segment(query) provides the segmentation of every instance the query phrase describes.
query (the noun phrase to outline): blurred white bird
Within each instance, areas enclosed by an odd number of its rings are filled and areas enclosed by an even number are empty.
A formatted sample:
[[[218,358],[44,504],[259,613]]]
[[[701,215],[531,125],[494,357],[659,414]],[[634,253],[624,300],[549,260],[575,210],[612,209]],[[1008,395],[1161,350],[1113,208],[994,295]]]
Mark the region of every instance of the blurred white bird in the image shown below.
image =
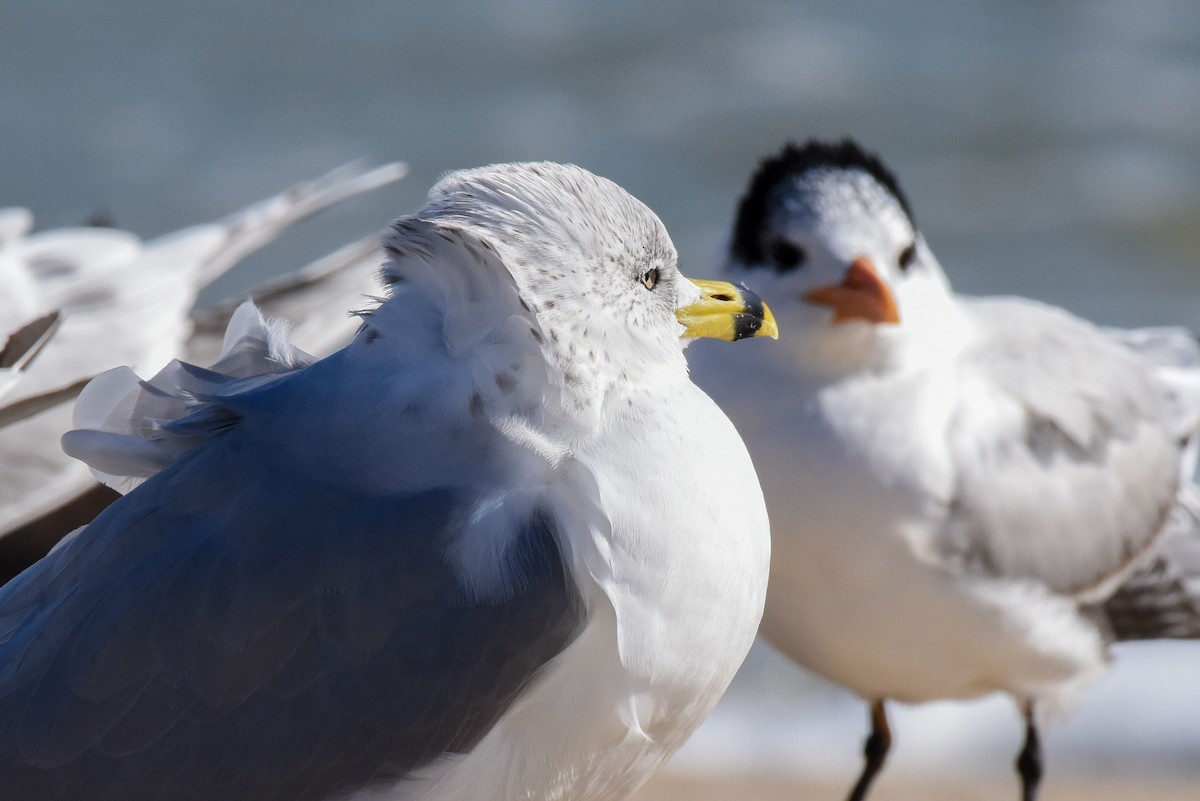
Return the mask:
[[[149,374],[187,352],[192,326],[189,316],[199,290],[296,222],[335,203],[399,179],[407,172],[403,164],[391,164],[369,170],[349,166],[260,202],[213,223],[193,227],[145,242],[128,232],[102,228],[59,229],[29,234],[33,217],[24,209],[0,209],[0,278],[6,289],[0,296],[0,328],[9,328],[55,309],[61,312],[60,328],[5,401],[11,417],[30,417],[0,430],[0,560],[22,561],[22,548],[37,553],[113,499],[112,493],[100,492],[85,466],[61,453],[58,440],[70,426],[70,401],[91,376],[124,363]],[[346,322],[339,331],[348,338],[354,323]]]
[[[716,352],[697,354],[695,376],[737,423],[761,471],[772,520],[774,556],[763,634],[801,665],[851,689],[873,706],[864,772],[849,797],[862,799],[891,742],[883,702],[967,698],[1002,690],[1024,710],[1027,738],[1018,763],[1026,799],[1033,799],[1041,770],[1034,708],[1063,706],[1080,686],[1102,674],[1112,640],[1200,636],[1200,534],[1197,530],[1194,438],[1200,419],[1200,347],[1186,330],[1105,331],[1054,307],[1019,298],[969,298],[953,294],[895,179],[879,160],[847,141],[792,146],[762,163],[739,207],[723,275],[752,279],[774,304],[785,336],[783,347],[746,349],[735,362]]]
[[[0,400],[15,388],[42,349],[57,330],[61,317],[58,311],[52,311],[18,326],[8,334],[0,350]],[[11,419],[6,419],[6,410],[11,407],[0,407],[0,427],[22,417],[10,412]]]
[[[299,270],[285,274],[249,290],[248,295],[267,318],[287,321],[290,341],[296,346],[318,357],[326,356],[347,344],[357,329],[359,321],[354,313],[383,291],[379,278],[379,268],[383,258],[377,234],[347,245]],[[187,345],[187,360],[197,363],[210,363],[218,357],[226,329],[241,300],[236,298],[192,311],[193,330]]]
[[[764,598],[770,548],[766,511],[749,456],[729,420],[688,378],[681,337],[774,334],[773,322],[756,297],[726,284],[690,282],[677,272],[675,250],[657,217],[614,184],[575,167],[526,163],[455,173],[438,183],[421,213],[397,221],[384,241],[390,298],[368,313],[350,345],[316,363],[290,346],[248,304],[234,315],[221,360],[210,371],[175,362],[146,384],[125,368],[101,375],[79,397],[77,417],[89,425],[64,437],[64,446],[112,480],[146,480],[0,591],[0,770],[6,795],[25,800],[104,797],[126,801],[366,799],[594,800],[626,798],[675,750],[715,704],[753,641]]]

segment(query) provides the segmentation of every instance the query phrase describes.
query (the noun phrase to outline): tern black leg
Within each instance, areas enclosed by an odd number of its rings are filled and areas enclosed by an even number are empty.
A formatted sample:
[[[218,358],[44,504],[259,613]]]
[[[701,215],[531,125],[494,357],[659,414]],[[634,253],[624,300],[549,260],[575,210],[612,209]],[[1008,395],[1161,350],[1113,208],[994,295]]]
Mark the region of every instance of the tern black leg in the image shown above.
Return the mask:
[[[884,700],[875,700],[871,707],[871,732],[864,744],[864,768],[846,801],[863,801],[872,782],[884,764],[892,739],[885,708]]]
[[[1030,700],[1024,706],[1024,714],[1026,725],[1026,733],[1024,745],[1016,761],[1016,767],[1022,781],[1023,801],[1035,801],[1039,784],[1043,773],[1043,756],[1034,713],[1033,704]]]

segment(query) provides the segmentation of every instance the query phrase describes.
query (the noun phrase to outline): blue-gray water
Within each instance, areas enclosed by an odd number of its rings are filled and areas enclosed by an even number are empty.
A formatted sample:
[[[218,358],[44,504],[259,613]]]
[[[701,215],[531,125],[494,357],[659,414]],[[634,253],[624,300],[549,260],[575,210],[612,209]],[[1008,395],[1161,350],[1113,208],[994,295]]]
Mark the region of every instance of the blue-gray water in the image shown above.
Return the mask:
[[[613,179],[650,204],[668,224],[690,273],[707,274],[743,182],[757,160],[793,137],[854,135],[883,154],[900,176],[931,244],[960,291],[1033,295],[1109,324],[1176,323],[1200,330],[1200,14],[1194,0],[1058,1],[1038,3],[744,2],[472,3],[344,2],[325,4],[230,0],[188,4],[6,0],[0,14],[0,205],[28,205],[46,227],[74,224],[103,209],[122,226],[148,236],[214,217],[353,158],[408,160],[413,172],[405,182],[316,219],[227,278],[214,294],[236,293],[267,275],[293,267],[418,206],[428,186],[446,169],[517,159],[571,160]],[[1079,764],[1200,766],[1200,645],[1133,663],[1106,692],[1088,697],[1061,742],[1073,743]],[[750,751],[763,750],[734,719],[776,687],[804,692],[808,706],[771,705],[784,730],[854,759],[862,726],[857,708],[759,657],[734,695],[709,751],[730,754],[729,732]],[[1005,768],[1018,736],[1015,718],[981,716],[974,726],[997,739]],[[929,747],[935,756],[963,738],[952,733]]]

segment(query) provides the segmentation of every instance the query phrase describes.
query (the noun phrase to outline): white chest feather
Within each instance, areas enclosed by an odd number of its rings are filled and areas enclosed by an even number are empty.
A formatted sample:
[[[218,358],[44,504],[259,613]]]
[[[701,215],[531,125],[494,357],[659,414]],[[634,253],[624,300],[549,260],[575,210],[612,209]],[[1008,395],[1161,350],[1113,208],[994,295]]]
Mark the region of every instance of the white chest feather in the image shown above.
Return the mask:
[[[913,379],[861,376],[843,383],[805,386],[790,375],[786,399],[757,396],[727,397],[727,408],[743,432],[760,471],[772,518],[773,560],[763,634],[795,660],[864,696],[916,701],[948,697],[967,697],[1002,689],[1024,694],[1044,692],[1100,661],[1101,648],[1095,633],[1080,623],[1073,603],[1030,586],[1010,586],[949,572],[932,551],[954,491],[955,469],[946,436],[956,392],[955,377],[948,369],[944,375],[927,372]]]
[[[734,428],[700,392],[688,393],[688,410],[677,403],[653,425],[637,424],[642,446],[576,454],[581,466],[572,495],[589,499],[579,507],[605,512],[581,521],[567,544],[568,557],[588,610],[588,622],[579,637],[543,670],[533,684],[477,747],[462,757],[444,761],[386,794],[360,797],[435,800],[461,799],[602,801],[631,795],[681,744],[711,710],[740,665],[754,637],[764,604],[770,546],[766,510],[749,459]],[[694,457],[684,461],[658,458],[686,433]],[[705,436],[679,429],[676,419],[705,427]],[[609,431],[604,441],[622,442],[621,431]]]

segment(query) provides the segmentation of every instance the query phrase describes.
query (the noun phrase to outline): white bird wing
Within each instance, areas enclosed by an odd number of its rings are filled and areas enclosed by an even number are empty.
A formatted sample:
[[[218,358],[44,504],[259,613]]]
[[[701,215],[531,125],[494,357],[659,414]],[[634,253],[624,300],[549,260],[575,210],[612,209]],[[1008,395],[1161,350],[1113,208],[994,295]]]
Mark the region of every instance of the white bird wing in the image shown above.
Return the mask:
[[[299,348],[318,356],[325,356],[348,343],[360,323],[354,314],[382,292],[378,274],[383,259],[377,236],[372,236],[346,246],[295,272],[287,274],[250,290],[249,297],[269,319],[284,319],[290,323],[290,338]],[[223,334],[239,302],[229,301],[193,312],[194,330],[188,342],[187,360],[197,363],[209,363],[217,357]]]
[[[16,238],[0,251],[0,275],[10,291],[0,295],[0,320],[56,308],[62,311],[62,327],[12,397],[15,402],[35,396],[70,399],[81,382],[117,365],[129,365],[140,373],[153,373],[182,352],[191,328],[189,315],[200,288],[297,221],[343,199],[398,179],[405,173],[404,165],[393,164],[369,170],[347,167],[291,189],[213,223],[193,227],[144,243],[128,232],[105,229],[60,229]],[[94,485],[86,470],[60,452],[57,439],[70,427],[70,410],[62,405],[3,429],[0,439],[0,537],[57,508]]]
[[[1150,563],[1132,576],[1099,609],[1108,630],[1116,640],[1173,638],[1200,639],[1200,489],[1195,482],[1200,440],[1197,435],[1200,424],[1200,343],[1190,331],[1180,328],[1161,327],[1128,330],[1106,329],[1106,333],[1132,349],[1152,366],[1155,373],[1169,389],[1169,403],[1176,436],[1187,443],[1181,462],[1180,479],[1182,483],[1180,502],[1173,511],[1161,544]]]
[[[243,302],[231,318],[218,361],[207,369],[175,359],[150,380],[142,380],[128,367],[114,368],[96,377],[82,391],[74,409],[74,429],[62,437],[65,453],[89,465],[98,480],[122,493],[128,492],[203,440],[210,426],[220,426],[225,412],[217,401],[226,394],[240,394],[264,385],[314,361],[286,340],[286,328],[279,324],[269,326],[252,302]]]
[[[1167,391],[1168,409],[1174,433],[1179,439],[1188,441],[1181,464],[1181,481],[1187,484],[1194,483],[1200,446],[1200,352],[1200,343],[1192,332],[1178,327],[1154,327],[1135,329],[1103,329],[1106,334],[1132,350],[1148,365]]]
[[[369,315],[352,345],[317,363],[232,380],[214,395],[197,399],[183,418],[144,427],[133,436],[187,440],[158,472],[0,592],[0,769],[6,792],[24,799],[88,796],[97,786],[124,801],[284,798],[315,801],[399,776],[476,743],[583,624],[582,602],[564,564],[558,508],[567,503],[552,460],[502,425],[507,412],[547,397],[534,323],[503,269],[480,242],[411,220],[393,241],[395,296]],[[494,262],[472,270],[438,269],[448,258]],[[269,331],[232,337],[260,355]],[[519,386],[495,381],[496,371],[521,370]],[[457,302],[433,303],[450,282]]]
[[[1029,301],[968,299],[965,306],[981,330],[977,343],[963,354],[957,367],[960,396],[947,434],[957,479],[936,548],[941,558],[963,570],[984,575],[1028,579],[1085,602],[1101,601],[1145,561],[1144,556],[1155,542],[1178,501],[1181,443],[1173,429],[1169,392],[1144,360],[1094,327],[1061,311]]]
[[[214,234],[219,234],[222,244],[204,261],[201,271],[201,283],[206,286],[235,264],[277,237],[282,230],[301,220],[351,197],[368,192],[399,180],[409,173],[407,165],[401,162],[393,162],[367,170],[356,164],[347,165],[310,182],[298,185],[280,194],[235,213],[204,228],[215,226]],[[187,229],[182,235],[199,229]]]
[[[52,311],[22,325],[9,333],[0,349],[0,398],[13,389],[34,360],[57,330],[61,319],[60,312]],[[0,427],[4,424],[3,412],[0,412]]]
[[[1176,509],[1159,546],[1148,564],[1134,574],[1110,597],[1096,609],[1110,637],[1118,641],[1171,638],[1180,639],[1200,639],[1200,526],[1197,522],[1200,511],[1194,492],[1189,492],[1187,502]]]
[[[246,256],[271,241],[291,225],[337,202],[395,180],[406,174],[403,164],[391,164],[365,171],[350,165],[254,204],[217,221],[184,229],[143,243],[127,232],[108,229],[62,229],[32,234],[0,253],[0,274],[18,276],[35,285],[24,293],[35,297],[21,302],[63,310],[63,328],[53,347],[44,354],[29,394],[94,376],[105,369],[124,364],[144,372],[154,372],[179,353],[191,327],[188,317],[198,291]]]

